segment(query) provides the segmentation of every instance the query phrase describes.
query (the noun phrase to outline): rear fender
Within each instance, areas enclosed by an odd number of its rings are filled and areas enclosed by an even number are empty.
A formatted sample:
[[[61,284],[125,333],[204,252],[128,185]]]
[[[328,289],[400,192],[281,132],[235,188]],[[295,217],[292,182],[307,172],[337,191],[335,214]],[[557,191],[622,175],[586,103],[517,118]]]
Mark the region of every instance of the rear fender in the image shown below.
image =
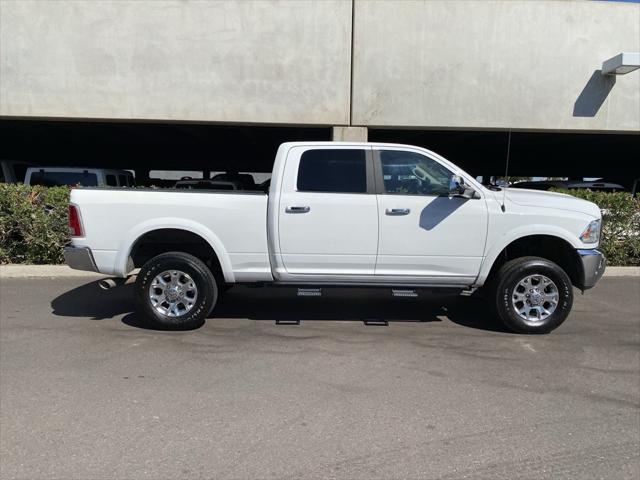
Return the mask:
[[[224,276],[225,282],[232,284],[235,280],[229,256],[218,236],[210,230],[201,224],[185,219],[179,218],[167,217],[165,218],[155,218],[137,225],[136,227],[127,232],[119,246],[116,260],[115,271],[116,275],[124,277],[128,274],[131,268],[129,260],[135,242],[143,235],[154,230],[165,229],[181,229],[198,235],[208,242],[217,256]]]

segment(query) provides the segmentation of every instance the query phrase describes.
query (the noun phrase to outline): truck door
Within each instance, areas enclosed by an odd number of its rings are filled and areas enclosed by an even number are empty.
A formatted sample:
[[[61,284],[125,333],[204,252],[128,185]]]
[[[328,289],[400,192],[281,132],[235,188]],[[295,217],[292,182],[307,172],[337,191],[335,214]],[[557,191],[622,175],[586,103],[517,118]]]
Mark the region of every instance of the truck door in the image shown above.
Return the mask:
[[[336,276],[353,275],[373,276],[377,252],[378,234],[378,219],[377,204],[374,188],[372,150],[367,146],[335,146],[311,147],[299,146],[292,149],[287,156],[279,203],[278,230],[280,257],[286,272],[292,275]]]
[[[379,242],[377,262],[375,272],[376,276],[396,276],[413,277],[420,282],[436,284],[468,284],[478,275],[483,256],[487,232],[487,207],[484,197],[471,199],[449,196],[449,184],[454,173],[445,165],[419,151],[412,151],[405,149],[381,148],[374,150],[374,158],[379,217]]]

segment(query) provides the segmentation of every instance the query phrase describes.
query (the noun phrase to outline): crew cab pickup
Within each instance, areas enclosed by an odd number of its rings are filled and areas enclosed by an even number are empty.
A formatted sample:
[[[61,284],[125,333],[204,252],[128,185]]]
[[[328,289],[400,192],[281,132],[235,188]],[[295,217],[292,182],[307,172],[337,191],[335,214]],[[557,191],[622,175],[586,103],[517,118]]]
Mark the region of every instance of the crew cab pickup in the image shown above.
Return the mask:
[[[203,323],[228,285],[243,283],[321,288],[327,286],[364,286],[398,289],[447,289],[470,295],[480,289],[495,312],[508,327],[522,333],[547,333],[563,323],[572,308],[574,286],[583,291],[594,286],[604,272],[605,259],[598,249],[601,213],[595,204],[566,195],[520,189],[490,190],[438,154],[419,147],[393,144],[318,142],[282,143],[276,155],[269,191],[227,191],[78,188],[71,191],[69,220],[73,243],[64,250],[67,263],[73,268],[125,278],[136,268],[140,268],[135,285],[137,312],[158,327],[174,329],[192,328]]]

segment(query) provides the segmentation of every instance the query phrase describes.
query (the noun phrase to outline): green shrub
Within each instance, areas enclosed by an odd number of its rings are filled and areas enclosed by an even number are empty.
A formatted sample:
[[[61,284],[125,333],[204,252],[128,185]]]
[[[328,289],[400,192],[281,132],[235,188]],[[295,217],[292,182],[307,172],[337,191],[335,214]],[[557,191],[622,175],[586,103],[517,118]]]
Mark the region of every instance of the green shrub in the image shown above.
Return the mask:
[[[70,188],[66,187],[57,187],[51,188],[0,183],[0,263],[58,264],[63,262],[63,247],[69,240],[67,217],[67,208]],[[607,257],[609,265],[640,265],[640,200],[632,198],[628,193],[593,192],[588,190],[555,190],[562,193],[567,193],[596,203],[603,212],[603,224],[600,248]]]
[[[640,266],[640,199],[632,197],[630,193],[620,192],[596,192],[588,190],[579,190],[553,189],[557,192],[569,194],[592,202],[598,205],[602,212],[603,221],[600,245],[600,250],[606,255],[608,264],[614,266]]]
[[[68,222],[67,218],[68,212],[69,187],[48,188],[39,186],[27,186],[20,184],[0,184],[0,263],[58,264],[63,262],[63,246],[69,241]]]

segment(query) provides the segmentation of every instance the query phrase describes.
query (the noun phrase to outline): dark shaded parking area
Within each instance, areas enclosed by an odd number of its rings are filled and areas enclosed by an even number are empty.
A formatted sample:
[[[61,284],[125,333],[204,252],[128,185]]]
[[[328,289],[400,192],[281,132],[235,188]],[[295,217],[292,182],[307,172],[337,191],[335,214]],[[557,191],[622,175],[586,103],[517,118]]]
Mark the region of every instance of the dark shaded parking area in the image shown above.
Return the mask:
[[[281,143],[291,141],[328,141],[332,139],[331,126],[226,124],[183,122],[163,122],[76,120],[47,120],[1,119],[0,124],[0,160],[13,160],[41,166],[111,168],[134,170],[137,184],[153,183],[148,177],[152,171],[201,171],[207,179],[210,172],[234,170],[267,174],[271,172],[276,151]],[[632,133],[596,133],[536,132],[512,131],[511,137],[508,174],[517,177],[540,177],[603,178],[631,189],[635,180],[640,177],[640,162],[634,161],[640,148],[640,135]],[[497,130],[456,130],[399,128],[389,129],[371,127],[368,132],[369,141],[418,145],[439,153],[474,176],[484,176],[487,182],[491,176],[504,176],[510,132]]]
[[[585,296],[577,295],[574,310],[567,322],[549,336],[524,336],[504,332],[489,316],[481,301],[455,297],[392,298],[382,290],[332,290],[323,298],[296,298],[290,289],[231,288],[204,327],[188,332],[151,331],[132,313],[131,286],[101,292],[92,279],[2,279],[0,291],[0,463],[2,479],[25,478],[417,478],[639,478],[640,466],[640,278],[606,278]],[[366,326],[362,320],[389,320],[389,326]],[[276,325],[276,320],[302,320],[299,326]]]

